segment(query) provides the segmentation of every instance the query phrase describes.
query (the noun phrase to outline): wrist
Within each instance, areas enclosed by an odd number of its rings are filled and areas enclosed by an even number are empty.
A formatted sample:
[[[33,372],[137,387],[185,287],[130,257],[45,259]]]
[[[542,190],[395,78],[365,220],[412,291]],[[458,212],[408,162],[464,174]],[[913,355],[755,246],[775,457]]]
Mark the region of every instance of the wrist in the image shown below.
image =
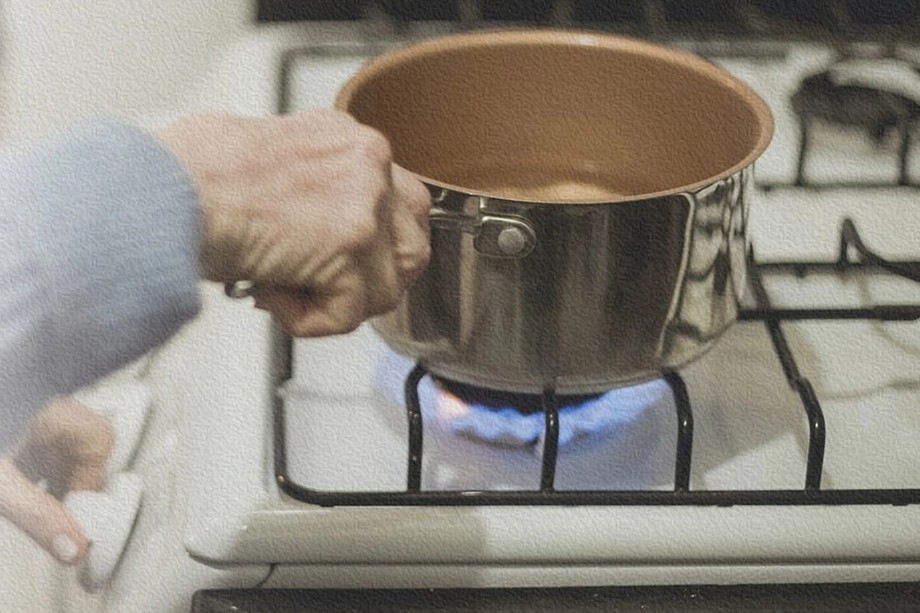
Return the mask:
[[[154,134],[155,138],[176,158],[186,174],[196,193],[199,213],[199,245],[198,256],[199,276],[207,280],[227,282],[239,279],[238,264],[233,255],[239,252],[234,239],[234,228],[240,227],[227,218],[231,207],[221,203],[209,183],[214,183],[213,176],[216,170],[208,165],[207,143],[202,141],[198,128],[198,121],[210,119],[204,118],[198,120],[186,119],[165,127]]]

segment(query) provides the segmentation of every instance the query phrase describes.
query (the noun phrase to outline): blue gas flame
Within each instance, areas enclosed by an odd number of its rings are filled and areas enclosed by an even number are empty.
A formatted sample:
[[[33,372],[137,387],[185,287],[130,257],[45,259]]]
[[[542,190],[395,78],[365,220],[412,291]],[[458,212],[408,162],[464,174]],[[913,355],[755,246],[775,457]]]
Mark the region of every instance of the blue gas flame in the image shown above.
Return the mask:
[[[419,385],[419,397],[424,421],[436,419],[441,427],[452,433],[494,445],[512,447],[539,447],[544,433],[544,414],[540,412],[525,413],[513,406],[485,405],[459,398],[436,384],[430,377],[424,377]],[[638,420],[649,409],[670,393],[670,389],[663,380],[657,379],[627,387],[619,388],[601,394],[569,400],[565,397],[559,397],[559,447],[563,448],[579,441],[602,439]],[[415,363],[394,352],[386,351],[378,364],[375,379],[376,390],[390,401],[404,407],[403,385]]]

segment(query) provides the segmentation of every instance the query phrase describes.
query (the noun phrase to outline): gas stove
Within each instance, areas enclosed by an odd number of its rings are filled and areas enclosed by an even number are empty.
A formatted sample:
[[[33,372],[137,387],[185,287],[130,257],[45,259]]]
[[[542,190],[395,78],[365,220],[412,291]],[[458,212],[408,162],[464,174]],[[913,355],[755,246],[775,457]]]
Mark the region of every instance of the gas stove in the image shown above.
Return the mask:
[[[810,79],[840,64],[835,51],[824,44],[775,45],[770,53],[711,49],[712,59],[753,85],[770,104],[777,118],[776,142],[756,165],[761,189],[751,226],[749,301],[739,328],[709,356],[683,373],[663,373],[663,378],[634,391],[638,399],[629,401],[630,390],[612,391],[607,401],[582,400],[608,419],[599,425],[582,407],[579,419],[571,406],[559,411],[551,394],[541,399],[546,413],[509,416],[508,411],[471,411],[452,395],[425,384],[425,371],[388,351],[370,329],[349,339],[334,339],[324,352],[312,341],[285,345],[290,358],[281,364],[287,401],[279,403],[275,431],[284,492],[308,503],[336,505],[361,500],[366,504],[613,504],[630,503],[683,504],[783,503],[794,504],[889,502],[916,495],[908,481],[899,493],[868,486],[847,496],[821,488],[827,427],[813,385],[801,371],[783,329],[792,324],[795,336],[837,338],[841,325],[855,335],[863,326],[871,330],[886,321],[899,334],[916,330],[902,323],[917,320],[917,265],[888,266],[861,240],[857,224],[867,224],[887,253],[914,254],[917,246],[910,233],[900,234],[900,220],[916,223],[910,185],[917,170],[907,163],[902,143],[882,143],[877,132],[861,133],[838,121],[828,141],[815,141],[806,131],[812,117],[808,86]],[[346,386],[361,389],[376,413],[393,416],[409,410],[406,423],[390,423],[387,432],[399,432],[387,449],[399,451],[397,456],[382,452],[390,469],[402,466],[397,457],[411,457],[407,468],[385,474],[379,466],[367,482],[336,467],[352,466],[347,456],[368,458],[367,451],[381,446],[371,420],[355,429],[373,434],[343,450],[339,440],[327,445],[309,435],[327,394],[341,395],[340,377],[322,365],[337,364],[323,355],[348,355],[354,377]],[[752,474],[735,473],[735,493],[691,488],[691,472],[700,483],[717,483],[718,461],[707,468],[702,458],[721,455],[726,431],[711,439],[712,450],[697,444],[698,461],[693,462],[693,405],[718,413],[732,412],[736,442],[753,434],[750,447],[762,448],[776,435],[796,433],[796,425],[811,424],[797,434],[808,445],[792,445]],[[330,80],[321,66],[353,62],[353,71],[378,48],[362,54],[356,47],[330,45],[289,49],[282,66],[279,101],[282,112],[326,103],[312,79]],[[450,438],[482,429],[476,449],[464,448],[456,465],[441,467],[435,450],[427,475],[422,471],[424,427],[431,420],[433,446],[445,427]],[[605,438],[590,430],[607,429],[609,437],[599,445],[605,458],[578,448],[559,454],[559,438]],[[502,459],[520,455],[511,471],[493,484],[501,493],[483,491]],[[670,494],[641,492],[642,474],[652,487],[667,484]],[[863,474],[849,482],[882,483],[886,476]],[[352,495],[324,491],[316,483],[329,483],[334,491],[353,485]],[[406,496],[373,496],[374,489],[391,492],[406,488]],[[611,490],[630,490],[612,495],[599,494],[591,479]],[[423,475],[434,490],[453,489],[455,496],[423,490]],[[848,122],[861,129],[872,123],[872,109],[864,109],[869,120]],[[451,474],[449,488],[433,476],[440,471]],[[786,470],[787,479],[773,482],[766,475]],[[764,415],[778,418],[777,427],[765,428]],[[803,461],[804,469],[787,466],[795,457]],[[812,355],[805,356],[805,368],[815,369]],[[904,365],[905,373],[920,372],[913,363]],[[776,396],[785,381],[789,397]],[[871,45],[860,47],[858,53],[872,55]],[[772,364],[775,372],[750,372]],[[891,58],[878,58],[884,73]],[[839,138],[851,138],[850,146],[842,147]],[[530,483],[530,491],[509,485]],[[884,363],[885,349],[874,351]],[[311,400],[319,388],[323,401]],[[328,423],[340,420],[334,409]]]
[[[225,298],[220,288],[203,285],[203,315],[153,358],[147,377],[156,394],[157,409],[133,469],[145,476],[148,494],[131,543],[112,583],[98,595],[84,595],[70,584],[70,601],[105,610],[188,610],[194,593],[196,610],[295,610],[293,606],[351,607],[370,594],[398,607],[423,602],[458,607],[458,603],[556,602],[632,602],[755,602],[779,584],[798,598],[837,603],[857,593],[875,603],[886,594],[905,599],[920,580],[920,450],[917,446],[920,398],[920,166],[904,149],[896,124],[880,134],[873,122],[835,122],[800,101],[803,82],[837,62],[839,49],[824,40],[714,40],[679,35],[670,42],[704,54],[753,86],[769,103],[778,121],[774,142],[756,166],[757,185],[749,221],[748,288],[741,318],[707,355],[685,368],[639,386],[580,398],[485,396],[430,376],[423,367],[391,351],[368,324],[341,337],[294,341],[278,331],[262,313]],[[267,25],[230,48],[203,88],[199,107],[248,114],[284,113],[331,103],[339,85],[372,56],[405,42],[457,29],[455,23],[359,24]],[[869,40],[859,44],[862,55],[890,52]]]

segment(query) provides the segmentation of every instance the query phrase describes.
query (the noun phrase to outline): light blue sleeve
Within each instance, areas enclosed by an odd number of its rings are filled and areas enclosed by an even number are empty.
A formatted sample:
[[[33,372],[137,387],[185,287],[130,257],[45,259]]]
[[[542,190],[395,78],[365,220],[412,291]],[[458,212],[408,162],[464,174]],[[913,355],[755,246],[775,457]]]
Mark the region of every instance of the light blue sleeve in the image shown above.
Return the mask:
[[[156,140],[142,130],[112,121],[93,121],[66,136],[0,159],[0,406],[0,451],[16,440],[27,422],[51,395],[70,392],[131,361],[169,338],[199,310],[198,281],[199,209],[193,185],[176,160]]]

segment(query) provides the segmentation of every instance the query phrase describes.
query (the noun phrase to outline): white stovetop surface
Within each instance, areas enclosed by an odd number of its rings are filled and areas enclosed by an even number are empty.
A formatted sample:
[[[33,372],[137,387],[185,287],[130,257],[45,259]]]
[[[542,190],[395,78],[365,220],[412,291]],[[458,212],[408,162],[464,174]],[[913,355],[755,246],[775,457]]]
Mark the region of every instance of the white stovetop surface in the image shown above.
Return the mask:
[[[225,299],[219,288],[206,285],[204,313],[156,358],[150,376],[158,397],[158,413],[139,461],[153,502],[142,513],[136,542],[106,597],[111,610],[138,610],[136,604],[175,602],[175,593],[219,585],[253,585],[269,576],[264,586],[386,587],[852,580],[920,580],[920,507],[590,507],[316,508],[284,497],[273,482],[270,403],[273,392],[268,364],[270,321],[246,304]],[[829,420],[824,487],[920,487],[917,405],[920,364],[920,328],[915,324],[806,324],[786,327],[803,371],[814,382]],[[289,439],[302,443],[292,447],[292,476],[306,485],[400,488],[406,463],[401,408],[374,393],[373,381],[384,347],[367,326],[348,336],[296,343],[294,380],[289,385]],[[805,422],[771,355],[764,357],[760,325],[737,325],[712,353],[686,373],[695,407],[697,437],[691,486],[695,488],[800,487],[804,467]],[[780,189],[756,198],[750,229],[760,257],[835,257],[836,220],[842,210],[856,214],[866,240],[887,255],[920,254],[920,207],[904,206],[920,194],[905,188],[864,192],[866,200],[840,199],[840,193]],[[199,107],[255,115],[272,113],[279,52],[295,43],[335,43],[351,30],[267,27],[232,44],[203,88]],[[790,304],[832,301],[841,294],[918,303],[920,289],[889,283],[807,285],[788,281],[775,289]],[[366,59],[332,56],[312,58],[294,95],[299,104],[329,105],[339,84]],[[796,138],[783,126],[759,167],[773,180],[792,177],[787,158],[778,151]],[[733,67],[758,88],[772,88],[769,68],[752,61]],[[474,467],[438,469],[442,486],[496,468],[481,463]],[[148,584],[146,597],[133,593],[156,566],[169,567],[170,589]],[[593,462],[625,462],[632,453],[584,455],[567,469],[573,474]],[[669,469],[664,462],[643,476],[656,487]],[[669,418],[667,403],[656,405],[648,422]],[[897,443],[877,445],[879,427],[890,433]],[[740,412],[753,416],[757,432],[735,419]],[[791,59],[804,64],[822,61],[812,53]],[[534,465],[522,452],[506,462]],[[857,345],[855,356],[838,350],[847,341]],[[858,463],[846,458],[854,448],[861,453]],[[744,404],[719,402],[726,397],[744,399]]]

